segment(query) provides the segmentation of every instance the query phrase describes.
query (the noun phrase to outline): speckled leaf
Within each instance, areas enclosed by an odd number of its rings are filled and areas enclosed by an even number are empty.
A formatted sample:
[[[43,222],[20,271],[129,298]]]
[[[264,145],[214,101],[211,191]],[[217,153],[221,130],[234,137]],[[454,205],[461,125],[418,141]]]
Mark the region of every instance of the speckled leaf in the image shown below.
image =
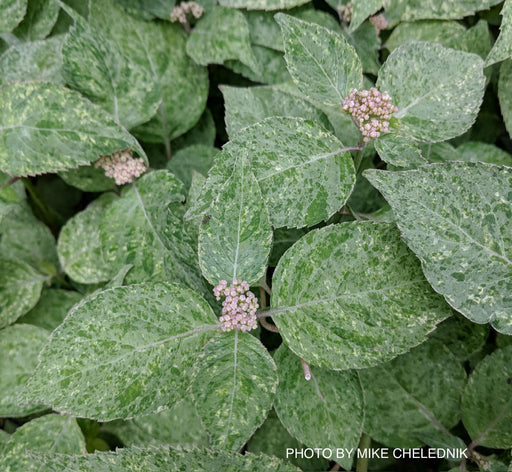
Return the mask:
[[[347,148],[320,125],[315,122],[297,118],[272,117],[244,129],[223,147],[228,155],[235,156],[245,154],[250,158],[251,167],[260,186],[261,192],[268,208],[273,227],[295,227],[310,226],[327,219],[342,207],[352,191],[355,181],[355,172],[352,160]]]
[[[180,150],[173,155],[172,159],[168,162],[167,167],[177,177],[184,183],[186,189],[189,189],[192,179],[193,170],[205,176],[212,165],[215,156],[219,151],[218,149],[212,146],[208,146],[203,144],[195,144]]]
[[[118,420],[102,424],[102,430],[114,434],[122,441],[125,446],[137,446],[141,447],[148,446],[172,445],[184,447],[194,447],[207,446],[209,442],[207,433],[201,423],[191,399],[185,398],[167,410],[158,413],[127,420]]]
[[[58,271],[59,263],[56,250],[56,244],[55,239],[49,228],[34,216],[28,205],[20,205],[3,218],[0,228],[0,254],[8,255],[9,258],[26,262],[36,269],[43,271],[50,263],[56,273]]]
[[[504,448],[510,448],[512,441],[512,346],[507,346],[494,352],[479,363],[470,376],[462,398],[462,419],[465,427],[474,443],[479,446],[499,449]]]
[[[500,33],[489,54],[485,61],[485,65],[488,66],[506,59],[512,57],[512,0],[505,0],[502,10],[501,9],[502,20],[500,28]],[[497,0],[495,3],[499,3]]]
[[[402,17],[402,21],[411,21],[421,19],[460,19],[466,16],[472,15],[478,11],[487,9],[494,5],[500,3],[500,0],[405,0],[405,2],[401,1],[397,2],[404,4],[404,9]]]
[[[511,298],[512,282],[512,235],[507,230],[512,213],[512,169],[481,163],[450,162],[425,166],[413,171],[391,172],[366,170],[365,175],[389,202],[405,241],[421,261],[424,273],[434,289],[443,295],[448,303],[469,319],[480,324],[490,322],[495,329],[503,333],[512,334]]]
[[[40,299],[34,308],[25,315],[18,319],[18,323],[27,323],[47,330],[52,331],[62,322],[70,308],[80,301],[83,296],[79,293],[74,291],[52,288],[42,290]]]
[[[46,415],[26,423],[15,431],[10,437],[4,448],[0,457],[0,467],[3,472],[41,472],[41,463],[30,456],[31,452],[45,452],[69,454],[80,454],[85,453],[85,441],[79,426],[74,418],[60,415]]]
[[[26,12],[27,8],[28,0],[2,0],[0,4],[0,34],[4,33],[8,33],[12,31],[22,20]]]
[[[498,95],[501,113],[509,136],[512,136],[512,60],[508,60],[504,61],[500,68],[498,86]]]
[[[485,162],[493,164],[512,166],[512,155],[493,144],[476,141],[467,141],[456,148],[456,153],[454,153],[453,160],[460,160],[468,162]]]
[[[377,75],[381,65],[379,60],[381,45],[381,41],[376,29],[370,22],[365,22],[359,26],[356,31],[350,32],[344,28],[341,32],[351,46],[353,46],[361,62],[364,74],[370,74]]]
[[[438,322],[451,315],[449,308],[431,289],[424,277],[417,259],[401,241],[399,233],[393,225],[365,222],[334,225],[312,231],[302,238],[283,255],[274,274],[271,301],[273,312],[272,317],[285,341],[294,353],[314,365],[335,370],[368,367],[391,359],[424,341],[427,335]]]
[[[134,268],[129,273],[127,279],[129,283],[151,280],[163,280],[181,283],[202,292],[204,287],[197,261],[197,256],[190,237],[185,232],[179,212],[169,206],[173,203],[181,203],[185,198],[183,184],[166,170],[159,170],[145,175],[125,191],[120,199],[115,202],[103,213],[99,228],[102,253],[105,261],[112,270],[117,271],[127,264],[134,264]]]
[[[94,161],[101,155],[107,155],[117,150],[131,148],[146,160],[146,155],[138,143],[126,130],[116,123],[106,112],[77,93],[55,84],[44,82],[7,83],[0,88],[0,169],[12,175],[32,175],[77,167]],[[13,153],[18,159],[12,159]]]
[[[130,129],[147,121],[155,115],[161,102],[161,95],[148,63],[140,63],[136,59],[125,54],[115,41],[111,41],[107,36],[108,32],[104,32],[88,24],[82,18],[77,17],[74,25],[67,36],[62,49],[64,74],[67,84],[101,106],[112,115],[117,122]]]
[[[116,190],[116,185],[114,179],[106,176],[103,168],[92,165],[82,166],[75,169],[70,169],[64,172],[59,172],[59,175],[67,184],[77,188],[86,192],[103,192],[109,190]]]
[[[188,54],[199,64],[205,65],[213,63],[222,64],[229,59],[237,59],[258,73],[258,67],[250,46],[248,22],[242,13],[233,9],[221,7],[216,7],[211,12],[207,12],[196,24],[187,42],[186,49]]]
[[[271,85],[284,83],[292,80],[286,66],[283,53],[263,46],[253,45],[251,49],[256,60],[257,68],[257,73],[252,69],[241,62],[237,60],[227,60],[224,65],[235,72],[252,81],[258,83]]]
[[[107,208],[117,197],[112,192],[103,195],[92,203],[84,210],[78,213],[68,220],[59,233],[57,248],[60,263],[64,271],[75,281],[87,284],[100,282],[108,280],[115,274],[115,270],[105,261],[101,252],[101,246],[99,232],[99,225]]]
[[[9,259],[2,256],[0,259],[0,328],[7,326],[34,307],[39,298],[45,277],[25,262],[13,259]]]
[[[102,452],[80,456],[74,456],[58,454],[37,455],[37,459],[47,467],[50,472],[61,472],[65,470],[72,470],[76,472],[160,472],[165,470],[174,471],[201,472],[207,470],[229,472],[245,472],[251,470],[262,472],[301,472],[297,468],[290,464],[277,458],[264,455],[246,453],[242,455],[237,453],[224,451],[213,451],[206,449],[189,450],[169,449],[164,447],[143,449],[134,447],[119,449],[115,452]]]
[[[258,183],[246,158],[241,155],[236,161],[232,174],[221,189],[208,211],[209,220],[200,226],[199,237],[199,262],[203,275],[212,285],[216,285],[220,280],[232,281],[237,279],[244,280],[251,284],[259,280],[264,274],[272,242],[272,231],[266,206],[262,198]]]
[[[433,331],[430,337],[439,341],[447,347],[458,360],[462,362],[468,359],[484,347],[489,334],[489,325],[480,325],[471,322],[458,313],[451,317],[439,324],[435,331]]]
[[[43,39],[50,34],[57,20],[59,12],[59,6],[55,0],[29,0],[26,14],[23,20],[13,32],[17,37],[25,41],[31,41]]]
[[[478,55],[446,48],[437,43],[421,42],[410,42],[394,50],[378,73],[377,88],[391,95],[393,103],[400,110],[393,116],[400,118],[401,132],[422,141],[429,142],[443,141],[462,134],[474,123],[483,97],[485,82],[482,59]]]
[[[272,10],[289,9],[309,2],[311,0],[219,0],[220,5],[227,7],[248,9],[249,10]]]
[[[378,153],[381,159],[391,165],[401,167],[413,167],[427,163],[426,159],[422,156],[420,149],[416,145],[415,141],[409,137],[394,133],[383,134],[383,135],[375,141],[375,149]]]
[[[173,0],[115,0],[120,4],[128,11],[131,13],[137,12],[144,20],[151,20],[154,16],[164,20],[170,20],[170,16],[177,1]],[[202,3],[200,0],[198,3]]]
[[[50,341],[40,355],[40,362],[22,395],[22,400],[43,403],[58,411],[65,411],[75,415],[105,421],[120,418],[128,418],[156,412],[168,408],[182,398],[189,381],[190,371],[196,355],[218,326],[216,318],[206,301],[190,290],[176,285],[165,283],[148,283],[111,289],[91,295],[72,309],[63,322],[52,334]]]
[[[63,40],[63,36],[56,36],[43,40],[23,43],[10,47],[0,58],[0,83],[5,83],[15,81],[38,80],[59,83],[64,83],[61,70],[62,68],[62,60],[61,49]]]
[[[423,443],[421,437],[427,435],[434,437],[448,435],[448,430],[457,424],[460,419],[459,403],[461,394],[466,382],[466,374],[461,364],[449,350],[439,342],[429,341],[390,362],[371,369],[364,369],[359,372],[365,398],[365,432],[377,441],[391,447],[405,448],[420,447]]]
[[[242,129],[266,118],[274,116],[281,116],[302,118],[318,122],[328,129],[332,128],[325,114],[308,102],[274,87],[254,87],[242,88],[223,86],[221,88],[225,104],[225,116],[226,128],[229,136],[233,136]]]
[[[352,32],[356,30],[370,15],[372,15],[382,8],[383,4],[383,0],[353,0],[353,8],[352,15],[350,23],[349,31]]]
[[[37,363],[37,355],[48,340],[49,333],[45,330],[34,326],[22,324],[17,324],[0,330],[0,390],[2,394],[0,398],[0,417],[24,417],[46,408],[36,405],[22,405],[17,402],[18,395],[35,368]]]
[[[168,144],[169,140],[176,138],[193,127],[200,117],[205,107],[208,90],[207,69],[194,63],[185,51],[186,34],[181,26],[167,22],[151,22],[138,20],[126,12],[112,0],[95,0],[91,5],[89,21],[95,28],[103,31],[124,55],[131,58],[134,62],[145,68],[159,92],[162,103],[156,115],[148,122],[132,130],[137,137],[144,141]],[[173,8],[167,0],[161,8],[166,9],[168,5]],[[149,6],[147,0],[144,5]]]
[[[278,367],[279,381],[275,403],[275,409],[282,423],[289,433],[308,447],[330,448],[334,450],[341,448],[351,449],[357,447],[362,432],[364,415],[364,403],[362,390],[357,373],[353,371],[335,372],[310,366],[311,380],[305,379],[300,359],[282,345],[275,354],[275,360]],[[353,457],[335,459],[345,469],[350,470]]]
[[[340,106],[343,99],[354,88],[360,88],[362,81],[362,69],[360,61],[353,47],[340,35],[319,25],[302,21],[290,16],[280,13],[275,17],[282,29],[285,46],[285,57],[289,71],[299,90],[307,97],[324,104]]]
[[[274,19],[275,12],[271,11],[243,11],[244,14],[247,20],[250,32],[250,38],[251,44],[262,46],[284,52],[284,47],[281,32],[279,26]]]
[[[204,347],[197,359],[194,371],[194,377],[191,388],[197,410],[210,436],[212,447],[234,451],[239,450],[263,422],[271,408],[278,381],[276,365],[266,349],[254,336],[236,331],[218,335]]]
[[[189,131],[171,142],[171,148],[176,151],[193,145],[200,144],[212,147],[215,145],[216,133],[216,129],[212,114],[208,108],[206,108],[197,123]]]

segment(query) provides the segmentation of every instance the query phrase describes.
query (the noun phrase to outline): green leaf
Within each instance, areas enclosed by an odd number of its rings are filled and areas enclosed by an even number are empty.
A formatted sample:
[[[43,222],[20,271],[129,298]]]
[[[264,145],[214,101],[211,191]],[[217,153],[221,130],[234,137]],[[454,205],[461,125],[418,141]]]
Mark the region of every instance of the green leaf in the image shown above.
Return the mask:
[[[512,346],[507,346],[484,358],[473,371],[470,376],[462,398],[462,418],[464,425],[475,445],[498,449],[509,448],[512,443]]]
[[[223,95],[225,104],[225,116],[226,128],[229,136],[233,136],[244,128],[271,116],[281,116],[302,118],[318,122],[328,129],[332,128],[325,114],[306,101],[274,87],[255,87],[241,88],[222,86],[221,91]]]
[[[424,159],[419,148],[416,145],[415,141],[409,137],[394,133],[383,134],[383,135],[375,141],[375,148],[382,160],[394,166],[403,167],[413,167],[427,163],[426,159]]]
[[[198,21],[188,39],[186,47],[187,52],[196,63],[203,65],[214,63],[222,64],[229,59],[237,59],[258,73],[258,66],[250,46],[248,22],[242,13],[233,9],[221,7],[215,7]]]
[[[52,172],[77,167],[94,161],[101,155],[108,155],[115,151],[130,148],[146,160],[146,155],[136,140],[123,128],[114,122],[107,113],[78,94],[55,84],[44,82],[7,83],[0,88],[0,169],[11,175],[34,175],[39,173]],[[12,159],[12,155],[16,155],[17,159]]]
[[[137,12],[144,20],[151,20],[154,16],[164,20],[170,20],[170,16],[175,5],[175,0],[115,0],[120,4],[128,11],[131,13]]]
[[[0,329],[12,323],[35,306],[40,296],[43,283],[45,279],[43,275],[38,272],[25,262],[18,260],[0,257]]]
[[[144,69],[151,75],[155,90],[159,91],[161,104],[156,115],[148,122],[132,130],[137,137],[144,141],[169,144],[168,142],[184,133],[194,126],[204,110],[208,93],[208,76],[206,68],[198,66],[185,52],[186,35],[181,26],[167,22],[153,22],[141,21],[124,12],[113,0],[97,0],[91,3],[89,22],[95,28],[105,33],[110,41],[127,57]],[[164,12],[173,7],[172,3],[167,1],[163,4],[155,5],[155,8],[161,8]],[[146,0],[144,6],[149,6]]]
[[[111,204],[103,214],[99,228],[102,254],[107,265],[115,272],[119,271],[126,263],[135,265],[127,277],[129,283],[151,280],[166,280],[180,283],[203,292],[205,288],[200,273],[196,252],[192,245],[192,239],[185,233],[179,211],[169,205],[185,200],[184,185],[166,170],[159,170],[144,175],[123,193],[122,197]]]
[[[505,60],[500,68],[498,86],[498,95],[501,113],[509,136],[512,136],[512,64],[512,60]]]
[[[430,337],[440,342],[449,349],[456,358],[462,362],[469,359],[484,347],[489,334],[489,329],[488,325],[479,325],[471,322],[457,313],[453,316],[442,322],[431,335]]]
[[[361,62],[363,71],[366,74],[377,75],[381,65],[380,64],[379,58],[381,46],[381,41],[376,29],[370,22],[364,22],[358,27],[356,31],[350,32],[344,28],[341,32],[351,46],[353,46]]]
[[[192,177],[192,172],[195,171],[205,176],[212,165],[215,155],[220,151],[212,146],[201,144],[195,144],[179,150],[176,154],[173,155],[172,160],[168,162],[167,167],[170,171],[184,183],[186,189],[190,188]]]
[[[235,330],[234,332],[224,333],[212,339],[203,349],[197,359],[194,371],[194,377],[191,388],[197,410],[210,436],[212,447],[234,451],[239,450],[263,422],[271,408],[278,382],[276,365],[266,349],[255,337]]]
[[[63,61],[63,69],[67,84],[101,106],[113,116],[115,121],[130,129],[147,121],[155,115],[162,99],[158,85],[155,81],[148,61],[142,63],[125,54],[125,50],[120,47],[100,30],[88,24],[78,16],[73,26],[67,36],[62,49]],[[129,37],[125,41],[131,41]]]
[[[27,323],[47,330],[52,331],[62,322],[70,308],[72,307],[82,299],[82,295],[78,292],[60,289],[51,288],[42,290],[40,299],[34,308],[25,315],[18,319],[18,323]]]
[[[199,351],[218,326],[216,318],[206,301],[190,290],[176,285],[165,283],[148,283],[111,289],[91,295],[72,309],[63,322],[53,333],[49,343],[40,354],[40,362],[22,395],[22,400],[43,403],[58,411],[67,411],[72,414],[102,421],[139,416],[168,408],[182,398],[189,382],[190,370]]]
[[[76,472],[138,472],[142,470],[152,472],[171,470],[203,471],[244,472],[250,470],[256,470],[260,472],[300,472],[297,468],[282,460],[272,457],[247,453],[243,455],[237,453],[224,451],[213,451],[205,449],[190,450],[168,449],[164,447],[144,449],[134,447],[118,449],[114,452],[102,452],[80,456],[75,456],[55,454],[38,455],[38,460],[46,466],[50,472],[61,472],[65,470],[72,470]]]
[[[460,397],[466,381],[466,374],[460,363],[448,349],[437,341],[429,341],[390,362],[374,368],[359,371],[365,399],[365,432],[375,440],[390,447],[405,448],[413,448],[423,445],[422,437],[428,435],[431,439],[449,434],[449,429],[456,425],[460,419],[459,405]]]
[[[98,168],[92,165],[82,166],[75,169],[70,169],[64,172],[59,172],[59,175],[67,184],[77,188],[86,192],[101,192],[109,190],[114,190],[116,187],[114,179],[106,176],[103,168],[99,167]]]
[[[355,0],[353,3],[352,15],[350,23],[349,31],[353,32],[359,28],[359,27],[367,18],[375,13],[382,8],[383,4],[383,0]]]
[[[243,12],[248,23],[250,34],[250,41],[252,45],[257,45],[276,50],[277,51],[284,52],[284,47],[279,26],[274,19],[275,12],[269,11],[253,11],[249,10]]]
[[[17,398],[37,364],[37,356],[39,352],[47,342],[49,334],[46,330],[30,325],[17,324],[0,330],[0,351],[3,355],[0,359],[0,389],[2,393],[0,400],[0,417],[24,417],[46,408],[39,405],[30,404],[26,405],[18,404]]]
[[[27,8],[28,0],[3,0],[0,6],[0,34],[4,33],[8,33],[12,31],[22,20],[25,15]]]
[[[29,472],[39,472],[41,468],[40,462],[31,458],[32,452],[43,452],[75,454],[85,453],[85,441],[79,426],[74,418],[62,415],[46,415],[24,424],[13,433],[5,445],[0,458],[0,466],[4,472],[14,472],[18,471]]]
[[[199,262],[203,275],[213,286],[221,280],[233,281],[237,279],[246,281],[250,284],[255,283],[264,275],[272,243],[272,231],[266,206],[262,198],[258,183],[246,158],[242,154],[234,164],[233,172],[220,191],[208,211],[209,221],[200,226],[199,237]]]
[[[56,249],[56,245],[54,237],[48,227],[35,217],[27,205],[21,205],[3,218],[0,230],[0,253],[9,255],[9,258],[26,262],[36,269],[43,271],[44,266],[51,263],[56,269],[59,264]]]
[[[443,141],[459,135],[468,130],[475,121],[483,96],[485,81],[483,73],[483,61],[476,55],[446,48],[436,43],[422,42],[410,42],[394,50],[379,72],[377,86],[381,91],[390,93],[393,103],[400,110],[393,115],[400,120],[401,132],[421,141],[430,142]],[[411,69],[416,72],[411,75]]]
[[[103,195],[92,203],[84,210],[78,213],[66,222],[60,231],[57,248],[60,263],[64,271],[72,279],[78,282],[88,284],[106,281],[115,275],[115,270],[105,260],[101,251],[99,228],[100,223],[107,208],[117,197],[112,192]]]
[[[512,0],[505,0],[501,13],[502,17],[502,20],[500,28],[500,33],[490,52],[485,61],[485,66],[489,66],[496,63],[512,57]],[[497,0],[496,3],[500,3]]]
[[[282,423],[289,433],[308,447],[329,448],[333,450],[340,448],[352,449],[357,447],[363,429],[364,409],[363,394],[357,372],[352,371],[342,372],[335,372],[310,366],[310,380],[306,380],[301,364],[301,360],[282,345],[275,354],[275,360],[278,367],[279,381],[275,403],[276,412]],[[344,469],[351,470],[352,458],[335,459]]]
[[[55,0],[29,0],[26,14],[23,20],[13,32],[17,37],[25,41],[31,41],[43,39],[50,34],[57,20],[59,12],[59,6]]]
[[[285,459],[305,471],[313,471],[328,470],[329,460],[314,457],[310,459],[302,457],[287,456],[286,452],[287,448],[300,449],[307,447],[288,433],[288,432],[282,425],[275,412],[271,411],[269,415],[261,427],[255,433],[251,438],[247,445],[247,451],[254,453],[265,453],[281,459]]]
[[[215,123],[209,109],[206,107],[198,122],[186,133],[171,142],[171,148],[177,151],[193,145],[200,144],[211,147],[215,146],[216,130]]]
[[[460,19],[466,16],[472,15],[478,11],[487,9],[494,5],[500,3],[500,0],[413,0],[407,0],[404,2],[398,2],[406,4],[405,9],[401,19],[404,21],[411,21],[421,19]]]
[[[427,335],[437,323],[452,314],[443,300],[434,293],[424,278],[418,261],[401,241],[398,231],[392,225],[360,222],[333,225],[310,232],[289,249],[281,259],[274,273],[270,313],[286,343],[294,353],[313,365],[336,370],[369,367],[391,359],[424,341]]]
[[[44,40],[23,43],[10,47],[4,54],[0,56],[0,83],[4,83],[16,81],[36,80],[47,81],[58,83],[65,83],[62,74],[62,58],[61,51],[63,40],[63,36],[55,36]]]
[[[273,10],[288,9],[311,2],[309,0],[219,0],[220,5],[227,7],[248,9],[249,10]]]
[[[510,295],[512,288],[512,236],[505,230],[512,214],[512,169],[487,164],[451,162],[442,164],[430,164],[413,171],[391,172],[366,170],[365,175],[391,205],[398,225],[405,241],[421,261],[425,276],[435,290],[443,295],[448,303],[472,321],[482,324],[488,322],[501,333],[512,334],[511,300]]]
[[[352,191],[355,181],[355,170],[349,151],[353,148],[347,148],[320,125],[312,121],[296,118],[272,117],[244,129],[225,145],[222,153],[218,155],[217,160],[225,178],[232,173],[231,167],[236,155],[245,155],[249,157],[252,170],[260,187],[263,198],[268,208],[271,222],[274,227],[294,227],[311,226],[330,217],[343,206]],[[208,180],[205,187],[207,192],[215,182],[215,177]],[[215,176],[212,168],[211,175]]]
[[[279,13],[275,17],[282,29],[285,46],[285,57],[290,74],[301,92],[307,97],[324,104],[340,107],[344,98],[353,88],[360,88],[362,81],[362,69],[360,61],[353,47],[349,45],[343,37],[330,30],[315,24],[302,21],[290,16]]]
[[[492,164],[512,166],[512,155],[500,148],[492,144],[475,141],[468,141],[458,146],[453,158],[455,160],[460,160],[468,162],[486,162]]]
[[[137,446],[141,447],[152,445],[156,446],[167,445],[172,445],[184,447],[197,447],[209,445],[208,436],[197,414],[195,407],[190,399],[186,398],[173,405],[170,409],[154,414],[128,420],[119,420],[102,424],[102,430],[114,434],[122,441],[125,446]]]

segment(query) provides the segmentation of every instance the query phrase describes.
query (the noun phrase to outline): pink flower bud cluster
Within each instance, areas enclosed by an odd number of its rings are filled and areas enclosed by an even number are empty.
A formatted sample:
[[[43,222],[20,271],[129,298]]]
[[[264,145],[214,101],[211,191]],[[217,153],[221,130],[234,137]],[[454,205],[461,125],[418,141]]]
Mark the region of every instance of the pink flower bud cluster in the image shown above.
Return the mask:
[[[115,152],[109,156],[101,156],[95,165],[96,168],[101,167],[104,169],[106,176],[114,179],[117,185],[121,185],[133,182],[135,178],[143,174],[146,170],[146,166],[142,158],[133,158],[130,150],[122,150],[124,151]]]
[[[351,1],[344,5],[342,4],[338,5],[337,9],[340,21],[347,24],[351,22],[353,11],[353,2]]]
[[[372,16],[369,19],[370,23],[374,26],[377,33],[378,34],[380,34],[380,31],[386,29],[388,25],[388,21],[387,20],[383,14],[380,14]]]
[[[248,331],[257,328],[257,323],[256,312],[258,308],[258,301],[254,294],[249,289],[249,284],[245,281],[237,279],[228,287],[226,280],[221,280],[218,285],[214,287],[213,292],[218,301],[222,295],[225,298],[221,305],[223,306],[220,320],[222,324],[222,331],[229,331],[236,329],[244,331]]]
[[[174,22],[179,21],[183,25],[188,25],[188,20],[187,15],[191,14],[191,15],[197,19],[201,17],[204,11],[204,7],[193,1],[188,2],[183,2],[178,6],[174,7],[171,13],[171,21]]]
[[[383,133],[389,132],[389,122],[392,113],[398,112],[398,107],[391,105],[391,97],[386,93],[382,93],[374,87],[369,90],[358,91],[354,88],[343,101],[341,106],[342,110],[349,112],[358,126],[363,136],[363,141],[366,143],[372,139],[377,138]]]

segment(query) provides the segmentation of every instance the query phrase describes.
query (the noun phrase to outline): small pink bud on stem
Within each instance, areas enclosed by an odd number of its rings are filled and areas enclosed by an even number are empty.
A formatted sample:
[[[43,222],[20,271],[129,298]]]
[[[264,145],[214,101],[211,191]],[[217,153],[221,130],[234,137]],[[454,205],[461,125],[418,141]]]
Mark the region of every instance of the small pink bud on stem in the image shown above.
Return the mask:
[[[96,168],[103,167],[106,176],[114,179],[117,185],[121,185],[132,182],[146,171],[146,166],[142,158],[133,158],[130,149],[116,152],[109,156],[101,156],[95,165]]]

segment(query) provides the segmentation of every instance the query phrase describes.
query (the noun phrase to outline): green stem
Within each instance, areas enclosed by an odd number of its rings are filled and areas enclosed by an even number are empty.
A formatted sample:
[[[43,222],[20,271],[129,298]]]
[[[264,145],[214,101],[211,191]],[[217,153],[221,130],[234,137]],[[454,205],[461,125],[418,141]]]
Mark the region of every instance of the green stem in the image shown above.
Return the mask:
[[[367,472],[368,467],[369,457],[368,459],[369,454],[360,454],[357,460],[356,472]],[[358,448],[361,451],[365,450],[370,448],[371,444],[371,437],[363,433],[361,437],[360,442]]]

